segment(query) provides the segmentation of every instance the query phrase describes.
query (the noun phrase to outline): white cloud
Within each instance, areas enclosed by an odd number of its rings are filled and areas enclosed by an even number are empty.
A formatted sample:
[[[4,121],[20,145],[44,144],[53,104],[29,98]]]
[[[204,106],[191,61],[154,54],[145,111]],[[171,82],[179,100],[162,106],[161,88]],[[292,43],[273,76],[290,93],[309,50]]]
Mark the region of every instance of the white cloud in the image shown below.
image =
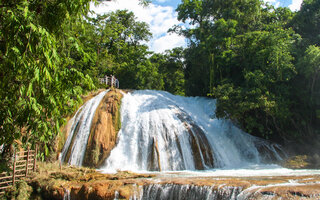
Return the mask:
[[[280,5],[280,0],[264,0],[265,3],[268,3],[272,5],[276,8],[278,8]]]
[[[101,4],[97,6],[91,5],[91,9],[100,14],[106,13],[120,9],[126,9],[133,12],[139,21],[143,21],[149,24],[151,33],[153,34],[153,39],[148,43],[150,50],[157,52],[161,52],[167,49],[171,49],[175,47],[186,46],[184,38],[175,34],[168,34],[167,30],[176,24],[181,24],[177,19],[177,14],[173,7],[156,5],[151,3],[146,7],[139,5],[139,0],[114,0],[116,1],[106,2]],[[156,0],[163,2],[167,0]]]
[[[288,6],[292,11],[296,11],[300,10],[300,7],[303,1],[304,0],[292,0],[292,4]]]
[[[271,4],[276,2],[276,0],[264,0],[265,3],[271,3]]]
[[[150,50],[155,52],[158,53],[164,52],[164,51],[168,49],[172,49],[176,47],[182,47],[186,45],[185,38],[176,34],[168,34],[167,32],[167,34],[154,40],[150,42],[149,47],[150,45]]]

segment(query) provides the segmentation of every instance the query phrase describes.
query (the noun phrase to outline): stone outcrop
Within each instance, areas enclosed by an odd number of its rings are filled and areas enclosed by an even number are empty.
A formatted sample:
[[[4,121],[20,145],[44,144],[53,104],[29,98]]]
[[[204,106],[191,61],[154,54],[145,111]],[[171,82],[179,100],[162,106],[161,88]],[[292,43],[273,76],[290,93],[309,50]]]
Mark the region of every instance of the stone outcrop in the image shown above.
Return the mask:
[[[90,134],[87,146],[84,161],[82,165],[97,168],[102,165],[105,160],[109,155],[111,151],[116,144],[117,134],[120,129],[121,125],[120,114],[120,107],[122,95],[119,90],[115,89],[109,91],[104,97],[101,102],[96,111],[91,126]]]
[[[137,188],[137,184],[142,179],[148,179],[154,176],[153,175],[143,174],[137,174],[135,173],[122,171],[115,174],[102,174],[93,169],[81,167],[74,167],[65,165],[60,169],[59,165],[56,161],[55,163],[39,163],[38,172],[30,176],[26,180],[33,189],[33,196],[46,200],[55,200],[68,199],[85,200],[94,199],[101,200],[118,199],[128,199],[135,194]]]
[[[191,149],[194,156],[194,160],[195,168],[198,170],[202,170],[207,168],[211,168],[215,167],[214,164],[214,154],[208,140],[203,131],[191,118],[187,113],[180,111],[178,113],[177,111],[177,116],[181,121],[183,123],[189,134],[190,143],[191,145]]]

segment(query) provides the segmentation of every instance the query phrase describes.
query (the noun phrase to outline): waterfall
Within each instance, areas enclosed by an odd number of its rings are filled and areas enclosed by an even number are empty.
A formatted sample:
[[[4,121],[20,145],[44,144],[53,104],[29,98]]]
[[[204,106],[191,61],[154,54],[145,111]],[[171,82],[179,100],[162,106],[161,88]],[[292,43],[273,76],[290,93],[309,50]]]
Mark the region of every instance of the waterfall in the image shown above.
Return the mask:
[[[62,156],[61,161],[67,162],[71,165],[81,166],[83,161],[84,156],[90,132],[91,123],[94,116],[96,110],[100,103],[100,102],[108,91],[99,92],[99,94],[88,101],[80,108],[72,119],[72,127],[64,146],[61,154]]]
[[[196,97],[186,97],[176,96],[166,92],[160,91],[142,90],[144,91],[135,91],[124,95],[121,106],[121,119],[122,127],[118,134],[117,146],[112,150],[110,155],[101,169],[105,171],[128,170],[135,171],[166,171],[189,170],[199,170],[226,167],[236,168],[253,164],[259,164],[264,162],[264,155],[261,154],[261,149],[265,149],[277,159],[281,158],[276,151],[277,147],[269,144],[265,141],[252,136],[242,131],[227,120],[217,119],[214,114],[216,101],[210,98]]]
[[[186,199],[193,200],[205,200],[226,199],[235,200],[240,192],[242,191],[242,187],[222,186],[217,187],[213,186],[198,186],[194,185],[166,184],[151,184],[143,187],[142,192],[142,196],[141,194],[140,200],[164,200],[162,199],[171,200],[182,200]]]

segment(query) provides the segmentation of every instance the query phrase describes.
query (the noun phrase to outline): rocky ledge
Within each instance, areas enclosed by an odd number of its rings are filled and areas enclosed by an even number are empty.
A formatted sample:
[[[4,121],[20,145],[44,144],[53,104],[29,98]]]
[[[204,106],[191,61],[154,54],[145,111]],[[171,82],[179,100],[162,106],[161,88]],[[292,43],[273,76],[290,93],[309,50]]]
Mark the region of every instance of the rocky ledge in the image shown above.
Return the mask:
[[[62,199],[66,198],[73,199],[102,199],[185,199],[262,199],[320,199],[320,175],[283,176],[247,177],[197,177],[173,173],[164,175],[160,173],[148,174],[138,174],[130,172],[119,172],[115,174],[102,174],[93,169],[83,168],[78,168],[63,166],[60,171],[58,164],[42,164],[40,172],[27,182],[33,187],[34,192],[42,196],[43,199]]]

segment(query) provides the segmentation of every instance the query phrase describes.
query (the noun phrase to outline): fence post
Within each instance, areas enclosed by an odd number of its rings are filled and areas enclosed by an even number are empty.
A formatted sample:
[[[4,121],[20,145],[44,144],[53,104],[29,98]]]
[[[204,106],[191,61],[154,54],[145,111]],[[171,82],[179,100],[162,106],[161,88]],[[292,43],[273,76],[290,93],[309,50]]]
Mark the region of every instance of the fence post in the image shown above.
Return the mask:
[[[37,152],[38,144],[36,144],[35,149],[34,159],[33,168],[34,173],[36,170],[36,164]]]
[[[27,154],[26,167],[26,171],[25,176],[27,176],[28,172],[29,156],[29,151],[30,153],[29,145],[27,149]]]
[[[14,158],[13,167],[12,182],[13,187],[15,183],[15,177],[16,163],[16,149],[14,149]]]
[[[112,74],[111,79],[111,87],[114,87],[114,76]]]

